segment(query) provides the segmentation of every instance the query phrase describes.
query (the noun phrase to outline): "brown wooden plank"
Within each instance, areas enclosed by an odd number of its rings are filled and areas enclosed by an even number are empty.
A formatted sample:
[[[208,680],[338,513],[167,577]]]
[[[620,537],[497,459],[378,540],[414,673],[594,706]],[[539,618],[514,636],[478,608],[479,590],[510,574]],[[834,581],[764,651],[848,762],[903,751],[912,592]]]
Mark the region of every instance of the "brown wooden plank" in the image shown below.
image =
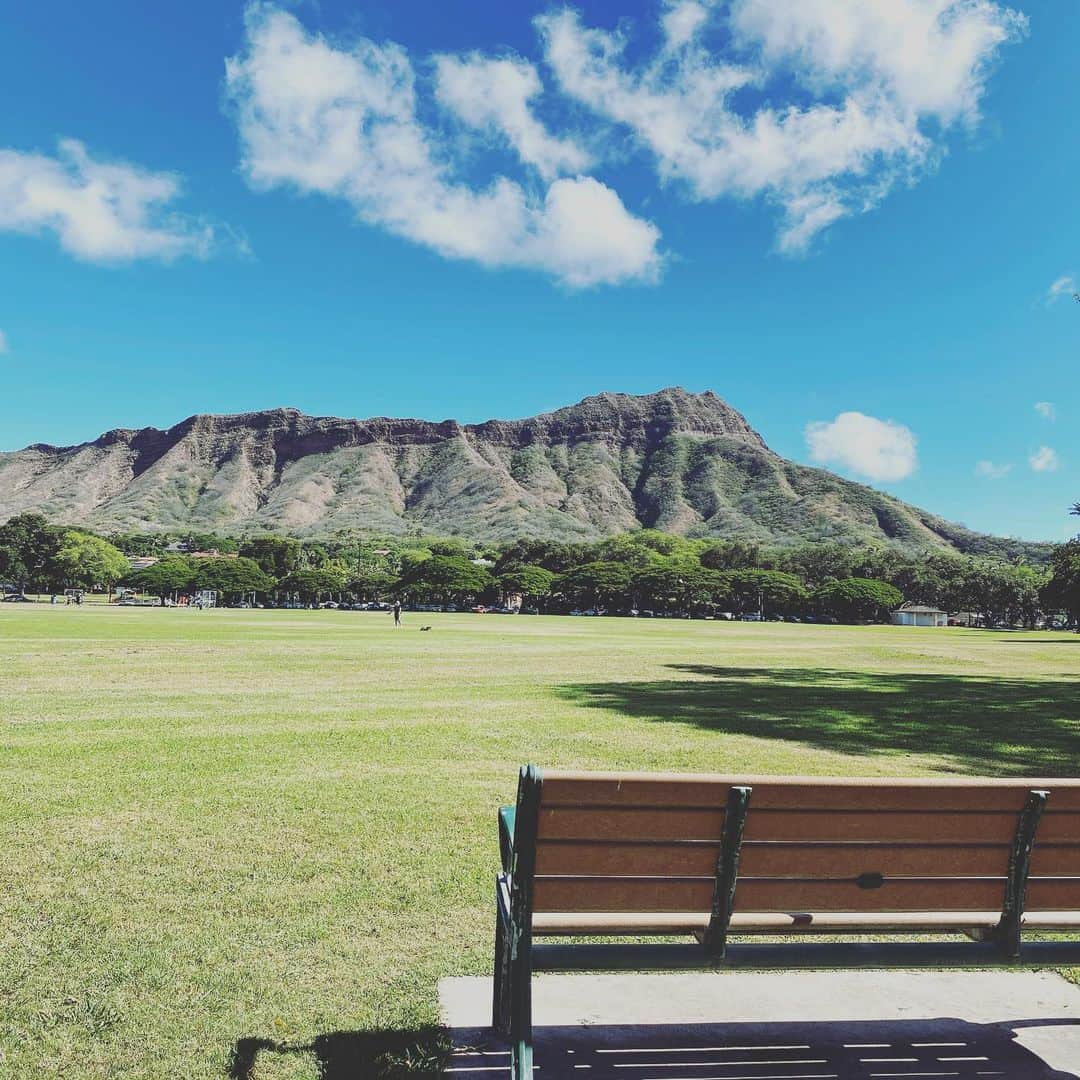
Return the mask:
[[[1047,843],[1042,841],[1037,841],[1033,849],[1030,874],[1037,876],[1080,876],[1080,844]]]
[[[1016,829],[1016,816],[1010,812],[848,811],[764,811],[752,803],[744,836],[746,841],[840,841],[989,843],[1010,844]],[[720,841],[724,815],[721,809],[646,807],[555,807],[541,808],[539,837],[543,839],[705,840]],[[1080,842],[1080,813],[1045,813],[1038,831],[1039,842]]]
[[[676,809],[654,808],[636,809],[614,808],[561,808],[541,807],[539,819],[539,839],[577,839],[674,840],[689,839],[719,841],[722,837],[724,813],[717,809]]]
[[[724,805],[728,788],[737,783],[754,787],[752,806],[762,809],[819,809],[914,810],[932,808],[939,810],[997,810],[1019,812],[1030,789],[1050,790],[1049,810],[1080,812],[1080,779],[901,778],[760,777],[725,774],[698,774],[586,773],[544,771],[544,804],[708,806]]]
[[[649,912],[696,911],[707,912],[712,908],[713,880],[706,878],[625,878],[537,877],[534,886],[534,910],[538,912],[607,912],[628,911]]]
[[[707,877],[714,876],[720,849],[719,844],[706,842],[684,843],[653,842],[636,844],[623,842],[542,842],[538,844],[536,873],[541,874],[638,876],[686,876]]]
[[[929,845],[923,844],[743,842],[739,874],[749,876],[816,878],[856,877],[862,873],[879,872],[886,876],[1005,876],[1008,867],[1009,845]],[[713,876],[721,846],[707,842],[663,842],[635,843],[616,841],[541,841],[538,846],[537,873],[551,875],[666,876]],[[1080,864],[1080,849],[1047,847],[1038,872],[1045,874],[1070,873],[1069,863],[1049,853],[1060,851],[1076,855]]]
[[[1080,840],[1080,813],[1066,812],[1047,812],[1043,816],[1038,827],[1036,837],[1036,843],[1059,842],[1078,844]]]
[[[919,911],[976,910],[999,907],[1004,893],[1005,879],[984,878],[908,879],[889,879],[878,889],[863,889],[851,881],[800,881],[779,879],[740,879],[736,891],[735,910],[744,912],[757,911]]]
[[[739,935],[758,934],[816,934],[894,932],[903,934],[993,929],[1001,918],[997,909],[985,911],[885,912],[826,912],[804,913],[768,912],[734,913],[731,920],[732,932]],[[706,912],[549,912],[535,914],[533,922],[533,933],[544,935],[608,935],[678,934],[700,932],[707,927],[710,915]],[[1080,928],[1080,911],[1035,914],[1024,924],[1042,928]]]
[[[736,893],[736,912],[804,911],[860,912],[978,910],[999,908],[1004,892],[1004,878],[891,879],[876,889],[863,889],[851,881],[740,878]],[[688,878],[540,877],[535,882],[535,910],[548,912],[707,911],[712,906],[713,880]],[[1044,879],[1030,883],[1028,908],[1061,909],[1074,906],[1080,898],[1080,882]]]
[[[1006,876],[1010,845],[978,845],[843,843],[836,844],[744,842],[741,851],[739,877],[855,878],[864,873],[878,872],[885,876],[945,877],[956,876]]]
[[[857,840],[887,842],[898,841],[966,843],[1011,843],[1016,830],[1016,815],[1009,813],[963,812],[947,813],[882,811],[865,813],[846,811],[797,812],[793,811],[764,811],[751,804],[744,834],[744,841],[848,841]]]
[[[1080,909],[1080,877],[1062,877],[1058,878],[1029,878],[1025,910],[1033,912],[1040,911],[1059,911]]]

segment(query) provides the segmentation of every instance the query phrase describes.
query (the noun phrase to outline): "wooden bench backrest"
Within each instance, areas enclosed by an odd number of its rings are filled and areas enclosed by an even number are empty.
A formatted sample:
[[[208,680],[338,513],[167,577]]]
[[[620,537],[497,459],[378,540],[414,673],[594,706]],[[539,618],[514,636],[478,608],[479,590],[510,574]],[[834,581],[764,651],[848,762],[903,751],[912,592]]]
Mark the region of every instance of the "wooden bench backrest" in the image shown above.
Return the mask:
[[[709,912],[729,790],[736,785],[752,787],[742,843],[734,910],[738,912],[802,912],[991,911],[1001,909],[1012,843],[1029,790],[1040,789],[1051,792],[1036,835],[1026,902],[1026,911],[1080,911],[1080,780],[924,780],[745,777],[715,775],[605,774],[544,771],[540,804],[533,902],[535,912]]]

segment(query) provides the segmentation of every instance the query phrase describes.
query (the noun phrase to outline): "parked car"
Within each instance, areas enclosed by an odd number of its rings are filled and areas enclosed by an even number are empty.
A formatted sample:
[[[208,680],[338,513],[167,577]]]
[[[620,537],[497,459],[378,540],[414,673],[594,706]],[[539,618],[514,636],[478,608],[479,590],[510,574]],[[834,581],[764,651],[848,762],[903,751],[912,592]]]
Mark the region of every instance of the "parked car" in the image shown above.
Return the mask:
[[[33,602],[30,598],[22,594],[14,593],[4,597],[2,602],[11,603],[29,603]]]

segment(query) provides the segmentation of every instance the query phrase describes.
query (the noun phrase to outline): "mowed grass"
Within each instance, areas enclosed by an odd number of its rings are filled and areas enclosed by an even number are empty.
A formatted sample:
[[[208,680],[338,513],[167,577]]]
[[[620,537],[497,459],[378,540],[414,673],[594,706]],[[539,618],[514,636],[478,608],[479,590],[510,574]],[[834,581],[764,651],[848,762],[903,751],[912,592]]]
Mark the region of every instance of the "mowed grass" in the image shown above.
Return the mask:
[[[487,973],[491,961],[497,806],[512,800],[520,762],[562,767],[833,774],[1080,774],[1080,640],[1075,635],[602,619],[408,615],[401,631],[380,614],[35,607],[0,607],[0,1077],[307,1080],[377,1075],[376,1060],[425,1068],[440,976]]]

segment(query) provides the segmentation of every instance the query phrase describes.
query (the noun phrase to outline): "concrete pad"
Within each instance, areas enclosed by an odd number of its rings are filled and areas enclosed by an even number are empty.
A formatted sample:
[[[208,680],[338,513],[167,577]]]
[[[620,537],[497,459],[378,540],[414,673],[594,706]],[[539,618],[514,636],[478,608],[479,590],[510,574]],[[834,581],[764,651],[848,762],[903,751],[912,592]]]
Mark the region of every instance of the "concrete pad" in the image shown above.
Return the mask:
[[[1080,989],[1052,972],[951,972],[846,971],[840,972],[539,975],[533,979],[535,1062],[537,1077],[580,1077],[596,1080],[890,1080],[902,1078],[994,1078],[998,1080],[1080,1080]],[[459,1080],[485,1080],[507,1074],[508,1051],[490,1032],[492,980],[484,978],[442,979],[439,989],[443,1022],[451,1031],[456,1051],[447,1073]]]

